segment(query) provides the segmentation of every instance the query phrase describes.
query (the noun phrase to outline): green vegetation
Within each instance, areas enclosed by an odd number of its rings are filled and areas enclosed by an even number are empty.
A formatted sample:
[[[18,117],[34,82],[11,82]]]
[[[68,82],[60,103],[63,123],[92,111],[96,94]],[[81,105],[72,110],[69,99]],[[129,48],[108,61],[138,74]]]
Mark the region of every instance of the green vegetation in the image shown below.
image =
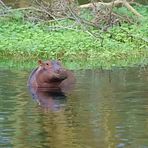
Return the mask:
[[[82,31],[76,31],[68,29],[62,29],[57,31],[50,30],[49,24],[41,23],[31,23],[27,21],[22,21],[22,13],[16,13],[11,16],[13,17],[5,18],[0,18],[0,67],[11,67],[21,65],[25,67],[26,62],[28,66],[35,66],[37,59],[61,59],[64,64],[68,67],[72,69],[87,68],[96,68],[98,67],[109,68],[113,66],[132,66],[136,64],[148,64],[148,19],[146,7],[139,8],[139,12],[144,16],[144,19],[140,21],[140,23],[129,25],[124,23],[120,26],[115,26],[109,30],[105,33],[102,33],[103,40],[103,44],[101,45],[102,41],[95,38],[91,36],[87,33]]]

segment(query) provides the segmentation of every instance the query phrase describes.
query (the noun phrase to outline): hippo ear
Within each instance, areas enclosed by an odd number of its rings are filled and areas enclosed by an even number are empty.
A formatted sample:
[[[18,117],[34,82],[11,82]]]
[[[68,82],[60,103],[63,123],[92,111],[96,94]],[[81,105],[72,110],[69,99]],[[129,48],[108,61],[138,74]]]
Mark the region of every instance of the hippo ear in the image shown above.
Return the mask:
[[[61,63],[61,59],[59,58],[58,58],[57,62],[59,65],[63,65]]]
[[[38,60],[38,65],[42,66],[43,65],[43,61],[42,60]]]

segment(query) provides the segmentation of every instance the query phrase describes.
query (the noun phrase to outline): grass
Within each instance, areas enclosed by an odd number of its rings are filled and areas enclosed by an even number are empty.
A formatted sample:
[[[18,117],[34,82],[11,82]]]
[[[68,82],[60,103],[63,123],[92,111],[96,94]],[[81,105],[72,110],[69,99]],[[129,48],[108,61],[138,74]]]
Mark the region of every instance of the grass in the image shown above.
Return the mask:
[[[3,67],[27,67],[25,66],[34,67],[38,59],[59,59],[68,67],[72,69],[77,69],[84,68],[82,69],[103,67],[104,68],[110,68],[113,66],[117,66],[121,67],[128,66],[132,66],[137,64],[144,65],[148,64],[148,16],[144,15],[147,13],[147,9],[144,11],[142,8],[141,11],[145,17],[140,24],[132,24],[134,25],[123,24],[119,28],[119,26],[114,27],[109,30],[110,33],[103,33],[103,46],[101,46],[101,41],[93,38],[88,34],[82,31],[76,32],[77,31],[67,30],[53,31],[49,30],[49,26],[44,24],[35,24],[21,20],[20,18],[4,18],[0,18],[0,66]]]

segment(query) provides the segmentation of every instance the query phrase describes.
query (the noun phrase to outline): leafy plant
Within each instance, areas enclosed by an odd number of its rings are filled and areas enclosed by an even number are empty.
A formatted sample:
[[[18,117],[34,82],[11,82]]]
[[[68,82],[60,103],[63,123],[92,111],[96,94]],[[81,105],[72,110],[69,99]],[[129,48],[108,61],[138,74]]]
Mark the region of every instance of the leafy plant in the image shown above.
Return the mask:
[[[87,33],[80,30],[79,31],[67,29],[53,30],[49,29],[51,24],[49,23],[40,23],[36,24],[24,21],[21,18],[22,14],[16,13],[15,12],[15,16],[10,18],[0,18],[0,64],[2,67],[5,60],[9,63],[8,59],[15,62],[11,62],[11,64],[6,66],[12,66],[12,63],[17,65],[18,63],[34,63],[38,58],[51,59],[60,59],[69,67],[73,69],[76,68],[93,68],[100,67],[109,68],[113,66],[125,66],[132,65],[138,63],[143,64],[141,63],[148,64],[148,22],[147,16],[138,24],[129,25],[124,23],[120,26],[115,26],[111,28],[105,33],[103,33],[103,44],[101,44],[102,40],[98,40],[91,36]],[[140,9],[143,14],[147,13],[145,7]],[[62,20],[61,24],[67,23],[67,20]],[[96,30],[92,30],[92,32],[96,32]],[[33,64],[29,65],[33,67]]]

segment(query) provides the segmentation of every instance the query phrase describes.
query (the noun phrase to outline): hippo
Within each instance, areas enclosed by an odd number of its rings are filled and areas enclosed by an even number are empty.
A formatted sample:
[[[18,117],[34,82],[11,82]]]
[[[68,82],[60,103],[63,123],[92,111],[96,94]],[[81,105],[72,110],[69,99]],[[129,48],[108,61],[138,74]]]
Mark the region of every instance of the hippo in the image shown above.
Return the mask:
[[[60,61],[54,60],[48,60],[46,61],[38,60],[38,67],[32,71],[32,72],[29,77],[28,82],[29,89],[32,91],[41,90],[39,91],[57,92],[67,92],[75,82],[75,78],[73,72],[67,69],[66,69],[62,66]]]

